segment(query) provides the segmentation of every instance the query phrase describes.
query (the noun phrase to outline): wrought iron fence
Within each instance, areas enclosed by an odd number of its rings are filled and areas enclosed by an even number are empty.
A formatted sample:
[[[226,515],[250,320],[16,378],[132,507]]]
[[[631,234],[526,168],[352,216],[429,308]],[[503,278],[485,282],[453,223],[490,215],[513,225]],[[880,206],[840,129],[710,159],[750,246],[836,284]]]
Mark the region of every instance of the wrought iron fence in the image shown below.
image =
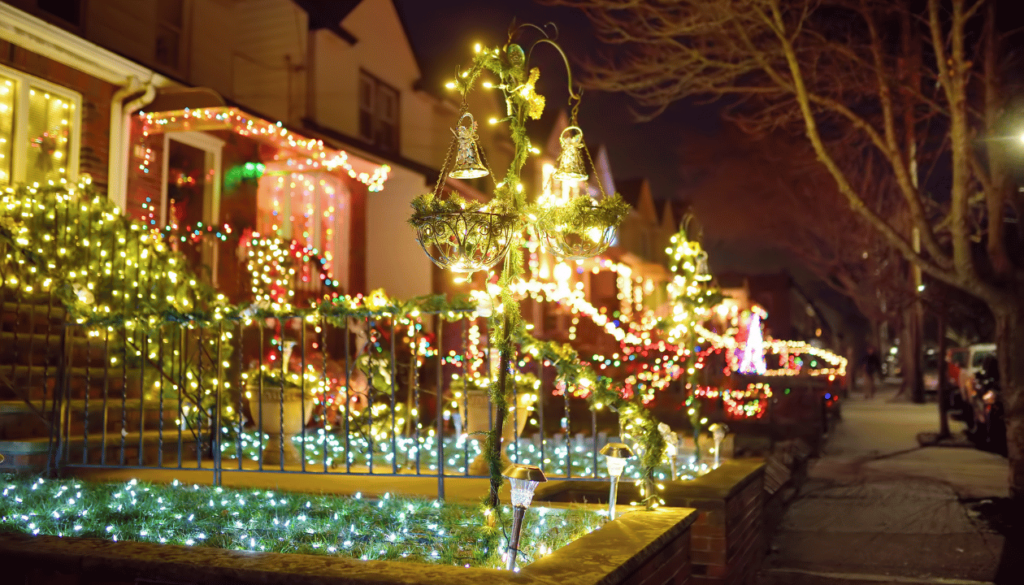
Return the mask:
[[[376,314],[338,326],[323,318],[312,320],[305,316],[225,322],[215,327],[184,323],[150,326],[139,323],[99,329],[67,323],[62,332],[67,360],[50,373],[55,387],[51,402],[62,415],[51,440],[60,466],[194,469],[213,470],[215,483],[223,471],[374,475],[437,476],[441,496],[445,476],[487,476],[474,466],[483,438],[472,433],[490,429],[494,419],[486,388],[490,376],[473,376],[473,369],[490,372],[489,352],[474,346],[470,333],[486,338],[485,324],[466,317],[450,323],[424,313],[417,319]],[[556,390],[554,369],[537,362],[523,362],[516,373],[520,383],[514,384],[505,450],[510,461],[539,465],[549,477],[599,480],[608,476],[598,449],[619,435],[617,414],[591,408],[586,399]]]

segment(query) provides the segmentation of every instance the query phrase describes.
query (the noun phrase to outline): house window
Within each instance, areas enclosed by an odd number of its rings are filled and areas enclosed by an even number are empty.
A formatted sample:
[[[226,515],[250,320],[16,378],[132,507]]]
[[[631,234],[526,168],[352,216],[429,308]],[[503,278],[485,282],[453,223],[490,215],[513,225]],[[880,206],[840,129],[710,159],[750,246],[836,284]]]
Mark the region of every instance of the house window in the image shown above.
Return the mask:
[[[285,162],[269,162],[265,174],[259,178],[257,197],[257,231],[262,234],[275,234],[281,238],[317,248],[327,262],[328,271],[343,291],[348,289],[350,251],[351,193],[338,175],[322,171],[296,172]],[[302,262],[295,276],[294,291],[319,291],[321,284],[317,275],[309,262]]]
[[[387,152],[397,152],[399,148],[399,92],[366,72],[361,72],[359,83],[359,133],[361,138]]]
[[[184,0],[158,0],[157,7],[155,59],[157,63],[174,70],[181,70],[181,54],[184,24]]]
[[[42,185],[54,185],[77,180],[80,95],[60,87],[6,68],[0,68],[0,184],[23,183]]]

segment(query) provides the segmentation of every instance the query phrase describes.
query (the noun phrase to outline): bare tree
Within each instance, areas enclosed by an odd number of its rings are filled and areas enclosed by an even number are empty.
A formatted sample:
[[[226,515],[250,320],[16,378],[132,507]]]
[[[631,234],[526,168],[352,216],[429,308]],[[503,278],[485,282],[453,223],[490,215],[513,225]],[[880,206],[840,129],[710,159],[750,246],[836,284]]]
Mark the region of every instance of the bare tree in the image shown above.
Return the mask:
[[[1024,359],[1024,260],[1010,246],[1005,221],[1008,205],[1024,213],[1024,195],[1016,191],[1009,176],[1009,143],[996,135],[1008,96],[1001,82],[1002,38],[997,33],[995,0],[753,0],[547,0],[585,10],[603,42],[621,46],[604,61],[587,64],[592,87],[626,92],[636,99],[641,117],[652,118],[679,98],[726,99],[729,115],[748,132],[784,131],[802,134],[850,207],[900,255],[929,276],[984,300],[994,317],[1006,411],[1011,495],[1024,501]],[[870,195],[842,156],[852,148],[863,153],[862,165],[878,160],[895,192],[914,236],[870,205]],[[938,163],[945,171],[941,180],[931,180],[922,170]]]
[[[846,201],[836,190],[834,181],[817,163],[809,147],[784,136],[773,136],[759,141],[727,130],[715,140],[687,141],[682,153],[681,172],[684,177],[681,194],[693,200],[693,209],[704,223],[707,237],[755,247],[767,246],[789,252],[824,283],[851,300],[872,326],[874,344],[879,345],[879,330],[882,322],[897,327],[900,314],[914,300],[913,289],[906,270],[906,262],[885,245],[876,232],[857,215],[848,213]],[[891,200],[876,192],[871,203],[881,215],[893,213]],[[861,172],[861,183],[877,180],[868,169]]]

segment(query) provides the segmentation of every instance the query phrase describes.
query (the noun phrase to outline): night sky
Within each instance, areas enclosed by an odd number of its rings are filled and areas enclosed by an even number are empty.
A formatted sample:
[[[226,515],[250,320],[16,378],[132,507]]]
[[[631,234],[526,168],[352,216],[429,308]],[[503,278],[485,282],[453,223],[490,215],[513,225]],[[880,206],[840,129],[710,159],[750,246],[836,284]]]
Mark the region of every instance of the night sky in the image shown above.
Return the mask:
[[[573,60],[596,56],[601,46],[594,38],[592,27],[582,12],[573,9],[541,6],[527,0],[450,0],[431,2],[420,0],[394,0],[405,20],[427,84],[438,89],[455,74],[456,66],[470,62],[473,44],[479,42],[491,46],[501,46],[507,39],[508,27],[514,17],[519,21],[540,24],[554,22],[559,28],[559,42]],[[652,123],[636,124],[629,111],[630,100],[626,96],[586,91],[580,109],[580,124],[589,142],[603,143],[609,151],[614,175],[621,179],[643,176],[650,179],[655,199],[681,198],[679,166],[683,141],[699,141],[704,136],[717,133],[720,125],[718,110],[678,103]],[[554,49],[541,46],[534,54],[534,62],[542,71],[538,91],[548,99],[543,120],[533,124],[541,133],[547,130],[558,109],[567,103],[564,68]],[[537,134],[533,140],[548,138]]]

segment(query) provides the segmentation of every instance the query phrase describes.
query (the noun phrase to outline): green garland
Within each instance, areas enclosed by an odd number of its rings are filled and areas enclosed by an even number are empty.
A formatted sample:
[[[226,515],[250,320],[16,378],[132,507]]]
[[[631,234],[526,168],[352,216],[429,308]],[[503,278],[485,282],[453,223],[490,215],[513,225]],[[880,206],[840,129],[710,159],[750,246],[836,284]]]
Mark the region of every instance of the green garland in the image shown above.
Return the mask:
[[[507,216],[507,222],[515,222],[514,211],[507,200],[498,198],[486,203],[471,199],[466,199],[455,193],[450,193],[443,199],[436,197],[434,193],[430,192],[417,196],[411,203],[414,213],[408,221],[411,226],[420,228],[428,219],[438,215],[464,213],[489,213],[501,216]]]
[[[641,502],[650,509],[664,503],[657,494],[657,486],[654,475],[656,467],[660,464],[667,448],[667,444],[658,429],[658,421],[643,403],[642,396],[636,392],[626,395],[623,387],[607,377],[597,375],[593,369],[581,361],[575,349],[568,344],[561,344],[551,341],[541,341],[523,332],[520,337],[523,352],[529,354],[541,363],[548,362],[557,370],[556,381],[561,382],[567,389],[573,387],[588,391],[587,400],[592,408],[608,407],[619,415],[621,430],[635,440],[641,459]]]
[[[542,232],[555,230],[587,237],[593,229],[602,230],[616,226],[631,212],[631,206],[618,194],[597,201],[588,195],[582,194],[571,199],[564,205],[543,207],[536,204],[532,205],[530,213],[537,218],[534,224]]]

